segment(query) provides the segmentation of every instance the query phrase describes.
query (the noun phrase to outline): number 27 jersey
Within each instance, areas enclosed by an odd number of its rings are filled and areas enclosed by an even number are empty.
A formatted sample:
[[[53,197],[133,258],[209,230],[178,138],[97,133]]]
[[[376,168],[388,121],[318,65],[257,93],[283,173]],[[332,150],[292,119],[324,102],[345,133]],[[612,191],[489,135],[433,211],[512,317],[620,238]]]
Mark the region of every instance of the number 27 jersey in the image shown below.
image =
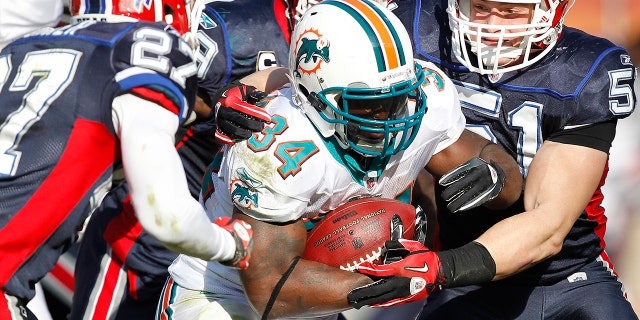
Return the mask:
[[[112,103],[115,97],[127,92],[152,101],[177,115],[182,122],[191,111],[195,97],[196,67],[190,47],[175,31],[163,23],[138,22],[134,23],[101,23],[87,21],[55,29],[46,29],[22,38],[7,46],[0,54],[0,190],[0,256],[4,257],[0,271],[0,286],[13,295],[29,299],[33,292],[24,283],[38,281],[54,264],[61,252],[73,241],[76,232],[89,212],[96,206],[110,187],[112,174],[119,167],[120,151],[112,114]]]

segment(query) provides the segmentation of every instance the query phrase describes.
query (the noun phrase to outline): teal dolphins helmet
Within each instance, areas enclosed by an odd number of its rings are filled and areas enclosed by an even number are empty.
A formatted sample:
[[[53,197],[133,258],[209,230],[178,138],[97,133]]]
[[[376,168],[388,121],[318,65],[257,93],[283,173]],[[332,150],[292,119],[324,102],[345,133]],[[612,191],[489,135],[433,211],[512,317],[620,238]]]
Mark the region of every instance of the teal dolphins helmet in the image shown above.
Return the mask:
[[[351,149],[365,157],[387,156],[406,149],[414,139],[426,110],[426,98],[421,88],[425,80],[421,69],[413,60],[413,51],[408,33],[396,16],[378,3],[366,0],[325,0],[308,9],[296,26],[292,35],[289,56],[289,65],[293,91],[293,100],[306,114],[321,135],[326,138],[335,137],[342,148]]]

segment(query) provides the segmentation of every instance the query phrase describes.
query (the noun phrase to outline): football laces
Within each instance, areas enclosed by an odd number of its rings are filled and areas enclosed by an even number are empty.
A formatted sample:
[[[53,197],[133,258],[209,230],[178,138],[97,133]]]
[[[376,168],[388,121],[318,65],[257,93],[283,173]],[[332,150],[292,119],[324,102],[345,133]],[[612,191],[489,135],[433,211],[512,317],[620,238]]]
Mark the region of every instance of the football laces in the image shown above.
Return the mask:
[[[372,250],[370,254],[366,254],[364,257],[360,257],[359,261],[355,260],[346,263],[346,265],[340,265],[340,269],[347,271],[354,272],[356,271],[359,265],[366,261],[367,262],[373,263],[380,258],[382,250],[382,247],[378,247],[377,250],[373,251]]]

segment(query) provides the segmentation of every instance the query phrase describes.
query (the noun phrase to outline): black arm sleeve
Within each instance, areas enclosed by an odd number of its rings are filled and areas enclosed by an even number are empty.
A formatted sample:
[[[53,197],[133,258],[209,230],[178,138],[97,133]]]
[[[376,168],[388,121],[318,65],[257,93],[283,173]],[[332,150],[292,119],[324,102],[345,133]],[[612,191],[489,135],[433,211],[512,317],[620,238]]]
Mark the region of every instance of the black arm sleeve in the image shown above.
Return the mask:
[[[553,134],[546,139],[556,142],[575,145],[583,146],[603,151],[604,153],[609,153],[616,131],[617,118],[608,121],[582,127],[560,131]]]

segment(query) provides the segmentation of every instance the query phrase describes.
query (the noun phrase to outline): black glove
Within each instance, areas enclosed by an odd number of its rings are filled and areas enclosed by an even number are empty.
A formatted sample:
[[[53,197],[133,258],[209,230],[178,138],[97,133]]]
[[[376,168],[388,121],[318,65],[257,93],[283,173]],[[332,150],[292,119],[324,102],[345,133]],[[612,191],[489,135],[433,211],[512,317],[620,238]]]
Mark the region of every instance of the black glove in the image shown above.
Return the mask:
[[[413,296],[411,295],[417,293],[411,293],[412,283],[412,279],[410,278],[397,276],[382,279],[368,285],[354,289],[347,296],[348,301],[354,309],[359,309],[364,306],[381,307],[387,307],[386,302],[391,301],[395,302],[389,306],[403,303],[395,303],[397,298]],[[418,299],[404,302],[405,303],[424,299],[426,296],[419,295]],[[418,287],[424,288],[424,285],[420,284]],[[422,279],[417,281],[423,281]]]
[[[220,96],[212,100],[217,102],[214,109],[217,128],[216,127],[215,137],[219,142],[232,145],[236,142],[242,141],[248,139],[255,132],[262,131],[265,124],[271,121],[270,115],[263,108],[254,105],[267,95],[252,86],[244,85],[238,82],[233,82],[219,90]]]
[[[452,213],[477,207],[496,197],[504,187],[506,176],[503,170],[493,161],[489,163],[480,158],[476,157],[450,171],[440,178],[439,184],[446,187],[442,193],[443,199],[448,202],[447,207]]]
[[[425,243],[427,232],[427,216],[420,206],[416,206],[416,211],[415,228],[413,240],[419,242],[424,245]],[[409,251],[402,246],[396,247],[387,247],[391,242],[387,242],[381,253],[381,259],[383,264],[387,264],[399,261],[409,254]],[[399,216],[395,215],[394,216],[391,223],[392,231],[390,240],[400,240],[402,233],[398,235],[394,232],[394,227],[399,223],[401,228],[403,229],[402,223]]]
[[[399,215],[398,214],[394,214],[391,220],[390,225],[390,240],[396,240],[402,238],[402,237],[404,233],[404,226],[402,221]]]

